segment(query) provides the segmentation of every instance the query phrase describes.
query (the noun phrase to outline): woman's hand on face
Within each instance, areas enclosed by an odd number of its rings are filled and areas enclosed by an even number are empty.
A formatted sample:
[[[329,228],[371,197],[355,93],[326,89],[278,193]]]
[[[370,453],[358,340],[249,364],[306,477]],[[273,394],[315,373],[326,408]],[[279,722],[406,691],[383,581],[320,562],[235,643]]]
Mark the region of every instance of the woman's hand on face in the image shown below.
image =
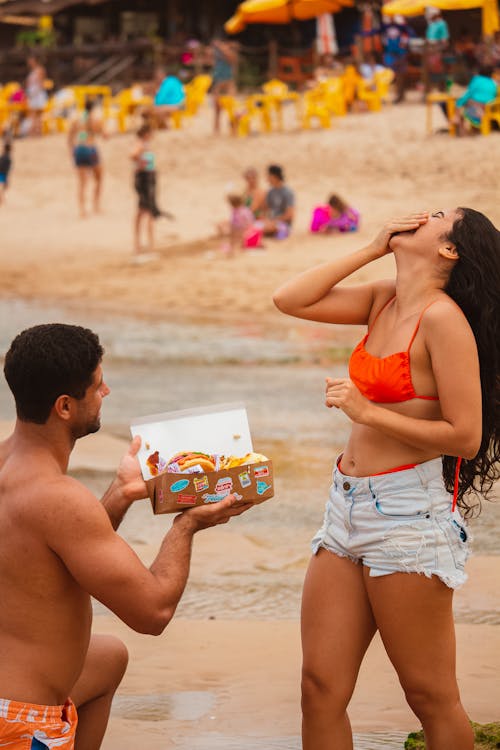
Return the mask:
[[[418,229],[422,224],[426,223],[429,217],[429,212],[422,212],[409,215],[405,217],[397,218],[389,220],[369,246],[374,252],[375,257],[381,257],[391,251],[389,244],[391,237],[397,233],[410,231]]]
[[[328,408],[335,407],[341,409],[353,422],[360,423],[365,423],[371,404],[369,400],[365,398],[351,380],[347,378],[338,379],[326,378],[326,392],[325,403]]]

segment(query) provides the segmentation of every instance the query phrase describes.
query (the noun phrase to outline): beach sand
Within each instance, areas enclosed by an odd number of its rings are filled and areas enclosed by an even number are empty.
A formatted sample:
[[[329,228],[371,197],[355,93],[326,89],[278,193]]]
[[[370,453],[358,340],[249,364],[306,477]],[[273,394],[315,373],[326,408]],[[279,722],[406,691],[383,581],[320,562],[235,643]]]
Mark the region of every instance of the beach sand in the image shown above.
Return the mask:
[[[303,269],[367,243],[387,218],[417,209],[468,205],[483,211],[499,226],[498,177],[500,166],[499,135],[458,140],[444,135],[426,136],[424,105],[410,103],[375,114],[355,114],[335,121],[332,130],[252,136],[246,140],[212,136],[209,109],[179,131],[158,133],[154,140],[160,174],[159,203],[176,216],[176,221],[157,223],[158,259],[140,267],[131,263],[131,227],[135,204],[128,153],[133,136],[115,136],[101,144],[105,173],[103,213],[81,221],[77,215],[75,180],[63,135],[15,142],[11,187],[0,213],[0,271],[2,300],[24,300],[65,308],[69,317],[121,315],[139,318],[147,325],[170,323],[193,326],[210,340],[213,324],[254,342],[258,362],[260,344],[272,335],[311,362],[327,362],[355,341],[360,331],[340,326],[335,329],[285,318],[272,307],[271,292],[284,280]],[[115,703],[104,750],[187,748],[299,748],[300,639],[298,617],[222,619],[214,607],[213,619],[185,617],[181,605],[178,616],[159,639],[137,635],[107,612],[97,611],[94,631],[117,634],[130,647],[130,665]],[[465,705],[475,721],[498,721],[500,625],[481,621],[481,612],[499,613],[500,556],[476,556],[470,560],[468,583],[457,595],[458,672]],[[292,236],[282,243],[267,241],[265,250],[228,259],[218,253],[220,241],[213,238],[215,222],[227,216],[224,196],[250,163],[262,171],[269,162],[283,163],[289,184],[297,193],[297,218]],[[307,566],[308,544],[295,551],[258,546],[233,523],[227,530],[208,530],[195,539],[190,591],[223,567],[266,572],[283,555],[289,554],[291,575],[298,586]],[[351,716],[354,732],[406,732],[418,728],[379,641],[375,640],[367,655],[352,704]],[[324,201],[330,192],[337,192],[362,212],[360,233],[328,238],[309,235],[308,222],[313,206]],[[105,430],[77,445],[70,470],[111,473],[127,442]],[[357,282],[393,275],[393,260],[389,255],[354,275]],[[127,536],[142,559],[149,564],[155,554],[158,531],[150,543]],[[291,461],[279,465],[294,475]],[[7,434],[10,425],[2,423],[0,433]],[[365,740],[365,750],[380,746]],[[321,448],[331,458],[331,446]]]

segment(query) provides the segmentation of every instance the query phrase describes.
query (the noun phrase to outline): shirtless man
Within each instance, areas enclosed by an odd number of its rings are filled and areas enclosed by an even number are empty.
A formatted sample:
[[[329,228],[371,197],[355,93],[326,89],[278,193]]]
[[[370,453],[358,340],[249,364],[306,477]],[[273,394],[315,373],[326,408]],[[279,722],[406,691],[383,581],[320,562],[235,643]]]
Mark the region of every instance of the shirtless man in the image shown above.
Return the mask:
[[[103,351],[94,332],[73,325],[47,324],[28,329],[15,338],[5,358],[4,372],[16,402],[17,420],[12,435],[0,445],[0,709],[0,746],[12,750],[45,750],[53,747],[62,750],[97,750],[101,746],[114,693],[124,673],[128,657],[124,645],[113,637],[91,636],[91,594],[137,632],[160,635],[173,616],[188,577],[193,536],[198,530],[224,523],[248,509],[249,504],[235,506],[232,495],[217,504],[189,509],[175,518],[149,570],[116,531],[130,505],[147,494],[136,456],[141,440],[134,440],[121,462],[115,479],[101,501],[77,481],[66,475],[70,454],[77,439],[99,429],[102,399],[109,394],[101,366]]]

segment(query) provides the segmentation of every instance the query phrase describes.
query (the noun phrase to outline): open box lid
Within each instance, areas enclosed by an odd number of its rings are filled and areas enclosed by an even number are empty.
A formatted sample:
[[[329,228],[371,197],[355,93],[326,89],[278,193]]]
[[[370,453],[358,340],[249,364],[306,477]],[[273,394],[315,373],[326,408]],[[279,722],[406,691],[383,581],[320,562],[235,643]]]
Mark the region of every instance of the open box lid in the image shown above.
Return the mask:
[[[132,436],[140,435],[142,441],[138,457],[144,479],[148,480],[152,477],[145,460],[155,451],[159,451],[161,458],[168,462],[179,451],[194,451],[241,456],[253,451],[253,448],[245,405],[241,403],[230,403],[163,413],[133,419],[131,425]]]

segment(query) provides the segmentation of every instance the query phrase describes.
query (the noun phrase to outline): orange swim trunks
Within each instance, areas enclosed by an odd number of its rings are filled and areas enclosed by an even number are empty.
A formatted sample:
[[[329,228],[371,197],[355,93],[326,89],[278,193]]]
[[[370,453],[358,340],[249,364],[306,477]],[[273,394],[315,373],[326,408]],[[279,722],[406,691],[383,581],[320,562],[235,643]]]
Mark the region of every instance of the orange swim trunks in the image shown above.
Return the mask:
[[[63,706],[45,706],[0,699],[0,750],[56,750],[73,750],[74,746],[77,723],[77,709],[69,698]]]

